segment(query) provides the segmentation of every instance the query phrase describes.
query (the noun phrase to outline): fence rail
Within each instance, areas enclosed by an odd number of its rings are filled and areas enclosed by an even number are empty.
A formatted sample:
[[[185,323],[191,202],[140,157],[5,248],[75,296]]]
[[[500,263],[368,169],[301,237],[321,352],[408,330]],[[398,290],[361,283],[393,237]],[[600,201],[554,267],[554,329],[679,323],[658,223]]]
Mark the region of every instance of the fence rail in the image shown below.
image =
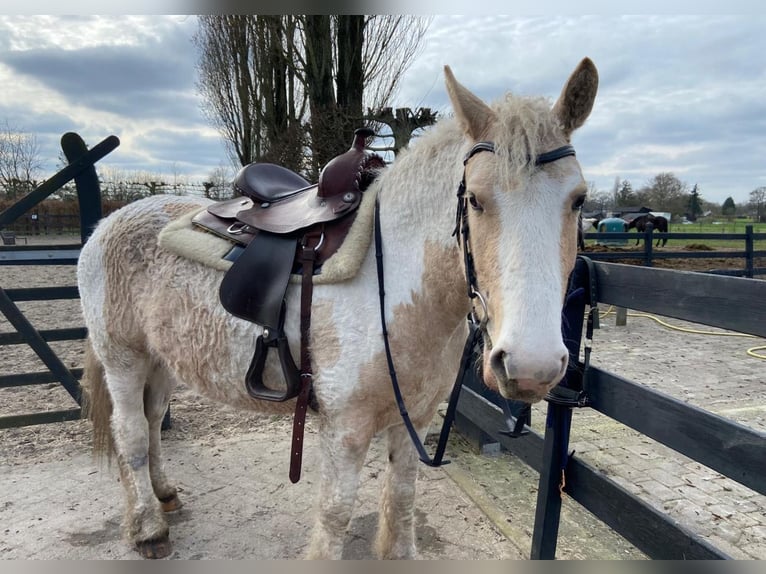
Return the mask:
[[[600,240],[605,242],[626,240],[644,242],[642,251],[586,252],[587,256],[594,260],[607,261],[636,259],[641,261],[643,266],[652,267],[654,259],[718,259],[735,258],[744,259],[742,270],[724,269],[712,269],[705,272],[719,275],[753,277],[766,274],[766,267],[754,267],[754,259],[766,257],[766,250],[755,250],[755,241],[766,241],[766,233],[755,233],[752,225],[747,225],[744,233],[701,233],[697,232],[683,233],[674,232],[663,233],[654,232],[653,227],[650,223],[644,233],[615,232],[596,232],[583,234],[584,239]],[[654,249],[654,241],[667,239],[682,240],[743,241],[743,250],[739,251],[667,251]]]

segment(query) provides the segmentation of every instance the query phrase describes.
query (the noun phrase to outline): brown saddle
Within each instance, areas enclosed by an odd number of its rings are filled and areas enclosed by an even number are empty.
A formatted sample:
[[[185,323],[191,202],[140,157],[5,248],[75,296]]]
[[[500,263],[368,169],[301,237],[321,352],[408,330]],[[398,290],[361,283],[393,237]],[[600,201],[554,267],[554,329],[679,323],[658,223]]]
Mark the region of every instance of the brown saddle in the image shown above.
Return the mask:
[[[328,163],[321,171],[318,184],[312,185],[299,175],[281,166],[255,163],[241,168],[232,185],[243,196],[213,204],[192,219],[194,224],[235,243],[234,249],[226,256],[234,262],[223,278],[219,291],[220,300],[224,308],[235,316],[261,325],[264,333],[257,338],[255,353],[245,378],[246,389],[255,398],[282,402],[301,393],[301,374],[290,354],[283,328],[286,309],[285,296],[291,272],[303,274],[302,293],[302,309],[307,295],[310,313],[311,276],[320,271],[322,263],[337,251],[351,227],[364,191],[384,162],[379,156],[364,151],[366,138],[374,134],[369,128],[355,130],[351,148]],[[286,384],[286,389],[273,389],[265,386],[261,378],[268,348],[277,348]]]

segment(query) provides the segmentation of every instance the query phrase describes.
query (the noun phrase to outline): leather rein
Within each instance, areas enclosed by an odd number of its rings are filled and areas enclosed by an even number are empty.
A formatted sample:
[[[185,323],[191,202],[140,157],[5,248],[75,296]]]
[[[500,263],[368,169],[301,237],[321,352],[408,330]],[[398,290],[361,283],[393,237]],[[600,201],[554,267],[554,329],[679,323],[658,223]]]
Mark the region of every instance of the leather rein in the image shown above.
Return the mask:
[[[462,248],[468,297],[471,301],[471,310],[467,318],[469,331],[463,350],[460,365],[456,379],[452,389],[436,449],[433,457],[429,456],[410,418],[402,396],[392,357],[385,317],[385,299],[382,239],[379,198],[376,198],[374,220],[375,250],[379,292],[381,323],[387,362],[393,389],[400,415],[422,462],[430,466],[435,467],[450,463],[443,459],[450,430],[453,422],[464,377],[470,366],[474,347],[478,344],[482,347],[492,348],[487,326],[489,317],[486,302],[479,289],[470,242],[468,214],[468,200],[465,179],[465,166],[474,155],[481,152],[496,152],[494,143],[487,141],[481,141],[476,143],[466,155],[463,161],[464,169],[462,178],[457,191],[457,199],[456,222],[453,234]],[[575,156],[574,146],[565,145],[540,154],[533,159],[536,166],[547,164],[569,156]],[[500,431],[515,437],[523,433],[512,414],[507,400],[503,399],[501,403],[509,431]],[[484,315],[479,319],[474,302],[478,299]]]

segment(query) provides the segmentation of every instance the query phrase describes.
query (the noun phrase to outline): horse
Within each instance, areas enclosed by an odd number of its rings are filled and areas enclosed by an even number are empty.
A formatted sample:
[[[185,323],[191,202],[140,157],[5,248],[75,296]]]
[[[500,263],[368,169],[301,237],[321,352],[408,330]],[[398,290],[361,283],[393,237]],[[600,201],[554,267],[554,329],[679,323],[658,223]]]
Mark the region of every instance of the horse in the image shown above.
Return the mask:
[[[591,217],[589,218],[583,218],[581,212],[578,221],[578,234],[577,243],[579,251],[586,251],[586,246],[584,240],[584,234],[588,232],[592,228],[597,229],[599,219]]]
[[[644,233],[648,223],[652,223],[654,231],[665,233],[668,233],[668,219],[662,216],[655,216],[652,214],[646,214],[632,219],[628,224],[628,229],[635,228],[638,233]],[[667,244],[667,238],[658,239],[656,245],[659,246],[661,242],[663,247]],[[637,238],[636,245],[640,243],[640,238]]]
[[[468,313],[480,316],[484,343],[478,368],[485,384],[507,398],[536,403],[563,378],[569,358],[562,337],[561,312],[569,275],[576,259],[578,215],[588,189],[569,139],[591,114],[598,85],[598,72],[588,57],[574,68],[553,106],[547,98],[510,95],[488,104],[458,82],[448,65],[444,67],[445,85],[455,116],[441,119],[379,173],[364,194],[377,193],[383,266],[387,269],[384,314],[401,392],[413,425],[422,441],[455,376],[469,329]],[[102,220],[82,249],[76,272],[88,337],[83,383],[98,453],[114,448],[125,496],[123,527],[126,539],[144,558],[162,558],[173,549],[165,513],[181,506],[177,490],[164,471],[160,443],[161,422],[177,381],[228,405],[261,412],[291,413],[295,400],[276,402],[252,399],[243,382],[260,326],[227,313],[217,297],[223,273],[159,247],[158,234],[169,223],[211,202],[183,196],[155,196],[131,203]],[[320,458],[314,525],[307,546],[308,559],[341,559],[345,532],[351,517],[361,471],[372,437],[382,434],[387,440],[387,468],[381,491],[375,550],[381,559],[416,558],[414,515],[418,458],[394,398],[384,350],[374,248],[367,244],[357,274],[341,282],[314,285],[310,339]],[[300,282],[287,286],[284,329],[293,355],[299,350]],[[263,378],[272,387],[284,385],[276,357],[268,356]],[[459,190],[457,204],[466,233],[457,242],[455,189]],[[467,294],[466,263],[472,266]]]

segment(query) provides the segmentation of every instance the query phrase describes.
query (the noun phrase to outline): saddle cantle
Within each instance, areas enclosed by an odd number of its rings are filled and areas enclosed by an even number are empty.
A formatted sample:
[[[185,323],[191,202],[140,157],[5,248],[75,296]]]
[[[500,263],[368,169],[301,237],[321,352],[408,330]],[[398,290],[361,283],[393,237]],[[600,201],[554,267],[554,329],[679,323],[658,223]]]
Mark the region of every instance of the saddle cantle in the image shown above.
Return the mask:
[[[302,392],[301,374],[305,365],[298,368],[290,353],[283,327],[286,309],[285,296],[291,273],[303,274],[302,301],[308,296],[310,312],[311,277],[321,270],[321,265],[339,249],[353,222],[371,173],[385,166],[380,156],[365,151],[365,139],[375,133],[368,128],[355,130],[353,143],[348,151],[330,161],[323,169],[317,184],[312,185],[299,175],[274,164],[252,164],[241,168],[232,185],[243,196],[213,204],[193,218],[194,224],[235,243],[236,258],[221,282],[219,295],[222,306],[234,316],[262,325],[264,331],[257,337],[254,355],[245,378],[246,389],[253,398],[284,402]],[[277,348],[286,385],[284,389],[271,389],[261,381],[266,355],[270,348]],[[307,257],[307,243],[313,246],[311,256]]]

